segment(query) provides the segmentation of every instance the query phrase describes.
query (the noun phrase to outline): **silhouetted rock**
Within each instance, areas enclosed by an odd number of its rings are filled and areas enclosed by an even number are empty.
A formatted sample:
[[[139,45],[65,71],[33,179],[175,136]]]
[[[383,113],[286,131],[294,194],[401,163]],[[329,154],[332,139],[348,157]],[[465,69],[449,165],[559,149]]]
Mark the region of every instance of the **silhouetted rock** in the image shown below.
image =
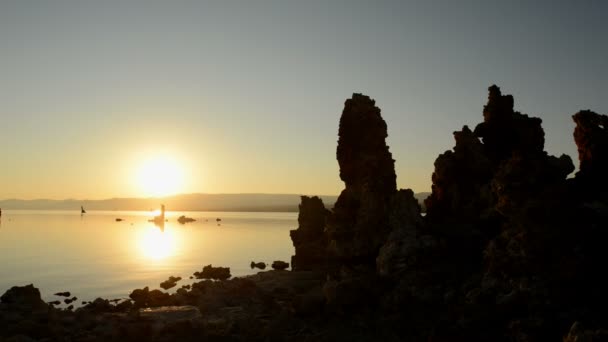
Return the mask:
[[[197,279],[206,279],[225,280],[231,277],[230,268],[224,267],[213,267],[212,265],[204,266],[201,272],[195,272],[194,275]]]
[[[327,262],[327,237],[324,231],[327,216],[331,213],[325,208],[322,200],[318,197],[313,197],[301,196],[301,203],[299,207],[298,223],[299,223],[298,229],[290,231],[290,235],[295,248],[295,255],[291,258],[292,269],[296,271],[301,270],[320,268],[324,267]]]
[[[159,290],[154,290],[150,291],[148,287],[144,287],[146,288],[133,290],[129,297],[133,300],[136,307],[154,307],[172,305],[171,297],[170,295]]]
[[[56,296],[70,297],[71,295],[71,293],[69,292],[60,292],[53,294]]]
[[[284,270],[288,268],[289,268],[289,263],[281,261],[274,261],[272,264],[272,268],[276,270]]]
[[[8,306],[11,310],[18,311],[24,311],[29,312],[34,311],[45,310],[49,307],[41,298],[40,291],[31,284],[24,286],[15,286],[6,291],[0,298],[1,303]]]
[[[576,177],[586,183],[590,191],[594,187],[604,190],[608,187],[608,183],[606,175],[608,174],[608,116],[598,114],[588,110],[577,112],[573,117],[576,127],[574,131],[574,137],[578,150],[580,166]]]
[[[115,221],[117,222],[121,222],[124,220],[121,218],[116,218]]]
[[[99,313],[106,312],[111,312],[114,310],[114,306],[111,304],[109,300],[100,298],[97,298],[91,302],[86,304],[82,309],[88,311]],[[85,304],[85,302],[82,303]]]
[[[183,278],[179,277],[175,277],[171,276],[167,280],[160,283],[160,287],[166,290],[176,286],[178,281],[179,281]]]
[[[346,187],[341,193],[327,221],[326,230],[329,241],[329,250],[333,257],[348,263],[374,264],[379,249],[390,232],[388,221],[388,207],[391,197],[396,191],[396,177],[394,169],[394,161],[385,140],[387,136],[387,126],[380,114],[380,109],[375,106],[375,101],[361,94],[353,94],[352,98],[346,101],[340,121],[337,157],[340,168],[340,177],[344,182]]]
[[[464,126],[461,131],[453,132],[456,143],[453,151],[447,151],[439,156],[434,163],[435,170],[432,176],[432,193],[425,201],[427,219],[436,222],[442,222],[449,221],[450,223],[477,220],[492,207],[494,200],[490,187],[490,182],[494,171],[490,160],[485,153],[484,146],[468,127]]]
[[[251,269],[257,268],[263,270],[266,268],[266,263],[262,262],[258,262],[258,263],[252,261],[250,265]]]
[[[512,95],[502,95],[499,87],[492,85],[489,89],[488,101],[483,110],[484,122],[478,124],[475,130],[475,135],[481,139],[487,156],[496,166],[502,161],[511,157],[513,152],[529,153],[538,153],[544,151],[544,132],[541,126],[542,120],[539,118],[529,117],[514,110],[514,101]]]

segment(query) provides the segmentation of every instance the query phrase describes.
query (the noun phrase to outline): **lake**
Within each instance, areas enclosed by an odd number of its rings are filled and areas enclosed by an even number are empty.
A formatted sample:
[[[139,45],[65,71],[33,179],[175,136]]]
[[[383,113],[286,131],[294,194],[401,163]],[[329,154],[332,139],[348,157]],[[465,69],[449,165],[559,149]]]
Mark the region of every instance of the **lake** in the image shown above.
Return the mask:
[[[148,221],[155,214],[151,212],[91,211],[83,215],[76,211],[49,211],[3,210],[0,225],[0,295],[14,285],[33,284],[40,289],[44,300],[62,299],[52,295],[57,292],[69,291],[81,301],[89,301],[99,297],[110,299],[117,298],[127,298],[132,289],[145,287],[160,288],[159,283],[171,276],[180,276],[185,279],[169,292],[193,281],[188,277],[206,265],[230,267],[233,277],[256,273],[249,265],[251,261],[263,261],[270,265],[275,259],[289,262],[294,250],[288,230],[297,228],[297,213],[237,212],[167,212],[164,229]],[[176,221],[181,214],[198,220],[182,225]],[[115,218],[122,218],[123,222],[116,222]],[[215,218],[222,218],[218,226]]]

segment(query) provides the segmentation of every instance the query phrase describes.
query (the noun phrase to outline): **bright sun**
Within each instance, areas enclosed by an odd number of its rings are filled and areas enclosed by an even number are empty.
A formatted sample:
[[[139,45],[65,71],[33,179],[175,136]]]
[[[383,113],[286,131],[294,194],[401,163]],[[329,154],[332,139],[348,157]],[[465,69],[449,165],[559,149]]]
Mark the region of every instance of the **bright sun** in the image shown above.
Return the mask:
[[[184,174],[178,163],[172,158],[164,156],[158,156],[147,160],[141,164],[137,174],[137,181],[142,192],[147,196],[151,196],[160,197],[175,194],[182,191]]]

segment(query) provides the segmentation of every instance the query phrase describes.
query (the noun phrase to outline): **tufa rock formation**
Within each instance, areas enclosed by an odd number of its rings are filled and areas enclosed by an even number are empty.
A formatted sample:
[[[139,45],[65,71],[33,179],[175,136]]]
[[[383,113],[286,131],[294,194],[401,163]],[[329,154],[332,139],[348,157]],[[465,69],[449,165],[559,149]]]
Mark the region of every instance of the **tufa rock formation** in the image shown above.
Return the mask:
[[[576,178],[592,187],[599,187],[606,190],[604,179],[608,173],[608,116],[598,114],[587,110],[576,113],[573,117],[576,127],[574,133],[574,139],[578,149],[580,166]]]
[[[292,256],[291,263],[293,270],[304,270],[316,268],[323,268],[327,262],[327,237],[324,233],[326,219],[330,212],[325,207],[322,200],[317,196],[312,197],[302,196],[299,210],[298,221],[299,225],[298,229],[289,231],[294,246],[296,255]]]
[[[392,197],[396,191],[396,177],[394,169],[394,161],[385,140],[387,136],[387,126],[380,114],[380,109],[375,106],[375,101],[364,95],[354,93],[352,98],[347,100],[340,120],[337,157],[340,168],[340,177],[344,182],[346,187],[341,193],[327,221],[326,229],[329,241],[329,253],[343,263],[356,264],[373,264],[380,248],[384,243],[390,231],[388,219],[389,205]]]

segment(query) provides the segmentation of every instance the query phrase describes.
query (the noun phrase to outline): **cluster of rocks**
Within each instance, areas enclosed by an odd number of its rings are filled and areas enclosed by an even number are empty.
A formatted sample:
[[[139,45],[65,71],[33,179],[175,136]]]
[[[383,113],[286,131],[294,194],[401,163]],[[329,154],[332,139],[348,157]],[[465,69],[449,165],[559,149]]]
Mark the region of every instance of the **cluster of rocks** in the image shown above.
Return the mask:
[[[372,99],[358,94],[347,100],[341,120],[337,153],[341,178],[346,185],[332,211],[327,211],[318,197],[302,197],[298,228],[290,233],[297,253],[293,258],[294,269],[322,270],[327,276],[323,289],[327,302],[353,310],[351,305],[361,306],[361,298],[367,298],[386,319],[426,337],[441,340],[465,339],[482,340],[537,340],[558,339],[568,335],[573,322],[599,330],[608,324],[601,313],[608,303],[608,294],[602,293],[608,284],[599,271],[608,255],[602,245],[608,236],[608,181],[608,144],[607,117],[586,110],[573,115],[576,126],[574,136],[579,152],[580,168],[575,178],[567,178],[575,169],[569,156],[550,156],[544,149],[544,133],[541,119],[514,111],[514,97],[502,94],[498,86],[492,86],[483,113],[484,120],[472,130],[466,126],[454,133],[455,147],[439,156],[435,163],[432,192],[425,202],[427,214],[423,217],[411,190],[397,190],[392,157],[385,143],[386,125]]]
[[[340,122],[337,157],[345,187],[332,210],[327,210],[319,197],[302,197],[297,228],[290,233],[295,249],[291,264],[275,261],[272,270],[241,278],[231,278],[230,268],[206,266],[194,276],[204,280],[183,286],[172,294],[148,288],[133,290],[128,301],[116,303],[101,298],[75,310],[57,309],[43,302],[34,286],[10,289],[0,300],[0,338],[23,335],[35,339],[92,340],[143,340],[328,341],[340,340],[441,341],[586,341],[607,340],[608,281],[602,276],[608,252],[603,243],[608,239],[608,117],[588,111],[576,113],[574,139],[578,147],[580,166],[575,177],[568,178],[575,168],[569,156],[550,156],[544,149],[544,133],[541,120],[515,111],[513,98],[492,85],[481,123],[472,130],[465,126],[454,134],[455,148],[440,155],[435,162],[432,192],[425,202],[427,213],[424,217],[411,189],[397,189],[394,162],[386,142],[387,126],[373,100],[358,93],[346,101]],[[172,277],[166,285],[173,287],[179,279]],[[251,267],[263,268],[267,264],[251,262]]]

